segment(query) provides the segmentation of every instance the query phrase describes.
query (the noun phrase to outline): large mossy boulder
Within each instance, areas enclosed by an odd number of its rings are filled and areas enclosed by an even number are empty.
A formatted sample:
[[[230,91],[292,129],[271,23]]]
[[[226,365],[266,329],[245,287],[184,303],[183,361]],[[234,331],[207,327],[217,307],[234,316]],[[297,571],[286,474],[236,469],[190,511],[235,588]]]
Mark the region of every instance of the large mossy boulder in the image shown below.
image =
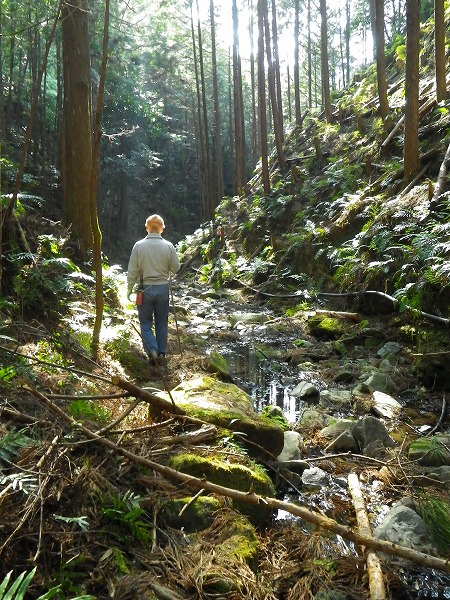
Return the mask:
[[[228,457],[221,458],[218,454],[201,455],[185,452],[172,457],[169,464],[172,468],[200,479],[204,479],[221,486],[244,492],[251,492],[263,496],[275,497],[275,489],[271,479],[263,468],[257,465],[249,465],[238,462],[231,462]],[[260,525],[266,522],[272,515],[272,509],[267,507],[264,503],[257,504],[233,500],[233,505],[236,510],[248,517],[254,525]]]
[[[176,405],[183,409],[188,415],[243,435],[243,440],[247,439],[252,443],[250,450],[256,451],[258,447],[263,449],[274,458],[279,455],[283,448],[284,442],[283,429],[269,418],[258,414],[254,409],[252,398],[235,384],[223,382],[209,376],[205,376],[183,382],[171,391],[171,396]],[[165,392],[158,392],[159,396],[170,402],[172,398]]]
[[[160,515],[165,522],[171,527],[177,529],[182,529],[187,533],[199,532],[211,526],[214,520],[216,512],[223,507],[223,503],[217,498],[210,496],[201,496],[196,498],[188,497],[172,499],[165,502],[160,511]]]

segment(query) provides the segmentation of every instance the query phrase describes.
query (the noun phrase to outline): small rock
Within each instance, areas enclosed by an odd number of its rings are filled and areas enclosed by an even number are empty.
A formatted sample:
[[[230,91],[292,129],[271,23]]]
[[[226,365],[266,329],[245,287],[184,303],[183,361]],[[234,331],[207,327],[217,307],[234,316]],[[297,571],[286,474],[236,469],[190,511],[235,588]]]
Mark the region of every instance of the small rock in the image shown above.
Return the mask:
[[[320,394],[319,390],[312,384],[306,381],[302,381],[298,383],[290,393],[290,395],[295,397],[302,398],[307,398],[317,396]]]
[[[313,467],[303,471],[302,476],[302,481],[305,486],[313,488],[320,488],[328,486],[330,483],[330,477],[328,473],[317,467]]]
[[[385,393],[378,391],[374,391],[373,396],[374,404],[372,409],[379,416],[388,418],[392,419],[396,417],[400,414],[402,407],[400,403],[391,396]]]
[[[324,390],[320,393],[320,405],[325,407],[336,406],[342,407],[351,403],[351,392],[348,390],[344,390],[332,388]]]
[[[381,524],[375,528],[373,534],[375,538],[388,541],[422,552],[436,554],[436,550],[433,545],[424,523],[420,516],[412,509],[406,506],[396,505],[386,516]]]
[[[293,431],[284,431],[284,446],[282,451],[277,458],[278,461],[283,461],[296,460],[301,457],[300,448],[303,442],[301,435],[297,432]]]
[[[377,418],[371,416],[367,416],[360,419],[354,426],[352,432],[354,438],[364,453],[367,448],[368,451],[370,447],[372,452],[376,448],[380,448],[379,442],[385,447],[390,447],[395,446],[395,442],[389,435],[383,423]]]
[[[401,345],[395,342],[388,342],[385,344],[378,350],[377,355],[381,357],[382,358],[384,358],[390,354],[395,355],[399,353],[402,349]]]
[[[350,430],[345,430],[332,442],[325,448],[325,452],[356,452],[358,449],[358,445],[353,436]]]
[[[394,387],[392,382],[389,376],[385,373],[384,373],[377,370],[372,372],[372,373],[363,383],[371,392],[377,391],[387,393]]]
[[[338,437],[343,431],[350,430],[354,427],[355,421],[347,419],[340,419],[322,429],[319,433],[320,436],[327,439],[334,439]]]

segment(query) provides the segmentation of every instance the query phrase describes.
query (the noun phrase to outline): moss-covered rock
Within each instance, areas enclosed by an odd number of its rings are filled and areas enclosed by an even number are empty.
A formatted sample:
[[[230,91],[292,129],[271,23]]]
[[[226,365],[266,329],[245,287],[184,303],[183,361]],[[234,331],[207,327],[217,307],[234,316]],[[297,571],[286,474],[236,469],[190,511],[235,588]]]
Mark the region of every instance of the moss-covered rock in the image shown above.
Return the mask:
[[[219,499],[209,496],[200,496],[193,501],[193,497],[188,497],[173,499],[166,502],[160,511],[160,515],[169,526],[178,529],[183,529],[187,533],[191,533],[201,531],[211,526],[214,520],[215,513],[223,506]]]
[[[257,414],[253,406],[253,399],[235,384],[223,382],[209,376],[205,376],[184,382],[171,391],[171,396],[176,404],[186,411],[188,415],[244,435],[243,438],[253,442],[252,450],[261,447],[274,457],[279,456],[284,444],[284,437],[282,428],[268,418]],[[170,402],[170,396],[165,392],[157,392],[159,396]]]
[[[209,355],[206,370],[211,373],[218,373],[227,381],[231,381],[231,375],[230,366],[227,361],[225,357],[216,351],[212,351]]]
[[[253,492],[260,495],[274,497],[275,491],[272,481],[264,469],[256,464],[252,466],[231,462],[228,458],[222,460],[218,455],[203,456],[190,453],[181,453],[171,458],[170,465],[174,469],[198,478],[204,478],[213,483],[226,487],[245,492]],[[264,504],[256,504],[233,500],[233,506],[241,513],[247,516],[253,524],[259,525],[265,522],[272,514],[272,510]]]
[[[242,577],[244,565],[256,572],[259,550],[259,542],[254,528],[245,517],[229,512],[221,519],[220,528],[214,526],[205,534],[209,534],[208,546],[213,548],[214,553],[210,561],[203,559],[202,570],[202,590],[209,595],[216,597],[227,597],[230,593],[235,597],[242,597]],[[200,554],[205,557],[205,549]]]
[[[329,339],[337,339],[349,331],[350,327],[346,322],[341,319],[320,314],[315,314],[308,319],[308,326],[312,335]]]

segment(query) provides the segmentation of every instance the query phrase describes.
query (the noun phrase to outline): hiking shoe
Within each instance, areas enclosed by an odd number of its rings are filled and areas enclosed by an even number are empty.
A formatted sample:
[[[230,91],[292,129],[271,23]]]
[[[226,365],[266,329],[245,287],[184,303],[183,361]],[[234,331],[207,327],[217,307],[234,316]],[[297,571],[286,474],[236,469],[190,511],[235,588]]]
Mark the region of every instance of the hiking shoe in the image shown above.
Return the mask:
[[[165,364],[166,362],[166,354],[161,352],[160,354],[159,352],[157,359],[159,363]]]
[[[158,356],[156,351],[155,350],[151,350],[148,355],[149,361],[149,362],[153,364],[158,360]]]

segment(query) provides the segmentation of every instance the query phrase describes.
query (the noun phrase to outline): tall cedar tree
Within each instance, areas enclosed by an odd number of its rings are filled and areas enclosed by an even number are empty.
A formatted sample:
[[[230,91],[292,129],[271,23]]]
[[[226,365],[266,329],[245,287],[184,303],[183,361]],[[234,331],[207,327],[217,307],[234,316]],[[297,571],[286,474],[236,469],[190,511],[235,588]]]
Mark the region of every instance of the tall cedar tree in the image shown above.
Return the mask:
[[[264,192],[266,194],[270,193],[270,182],[268,166],[268,152],[267,129],[266,95],[265,80],[264,55],[264,18],[265,4],[264,0],[258,0],[257,4],[258,26],[258,101],[261,142],[261,158],[262,180]]]
[[[216,199],[218,204],[224,196],[224,185],[223,166],[222,153],[221,124],[219,100],[217,67],[216,46],[215,19],[214,10],[214,1],[210,0],[211,43],[212,78],[213,88],[213,129],[215,144],[216,183]]]
[[[89,9],[87,0],[71,0],[63,3],[62,13],[63,70],[64,74],[64,117],[62,137],[62,153],[63,223],[71,227],[80,245],[80,252],[86,257],[92,248],[93,240],[90,211],[92,160],[92,119],[91,96],[91,75],[88,20]]]
[[[333,119],[332,110],[330,89],[329,76],[328,45],[327,9],[326,0],[320,0],[321,31],[321,69],[322,83],[323,103],[325,110],[325,115],[328,122],[331,123]]]
[[[406,5],[406,29],[407,33],[406,48],[405,87],[405,124],[404,147],[404,183],[410,183],[420,170],[418,133],[419,75],[420,10],[420,0],[407,0]]]
[[[384,19],[384,0],[375,0],[374,6],[375,24],[375,35],[374,39],[376,55],[378,94],[381,118],[385,121],[389,114],[390,110],[388,100],[386,76],[385,46],[384,31],[385,24]]]
[[[237,4],[237,0],[233,0],[232,5],[233,37],[233,82],[234,104],[235,153],[236,161],[236,185],[238,194],[245,193],[247,189],[246,164],[245,125],[242,83],[241,58],[239,48],[239,25]]]
[[[269,94],[272,108],[273,130],[278,162],[282,172],[285,170],[286,166],[283,148],[283,143],[282,124],[279,117],[280,111],[277,103],[276,82],[276,78],[275,67],[273,63],[272,57],[270,35],[270,27],[268,15],[268,9],[267,0],[263,0],[264,19],[266,54],[268,69],[268,80]]]
[[[294,43],[294,94],[295,116],[295,121],[296,125],[300,125],[301,121],[300,94],[300,87],[299,64],[299,0],[295,0]]]
[[[446,85],[446,73],[445,40],[445,27],[444,4],[444,0],[435,0],[434,6],[435,16],[435,52],[436,86],[436,91],[437,101],[440,102],[446,99],[447,94]]]

